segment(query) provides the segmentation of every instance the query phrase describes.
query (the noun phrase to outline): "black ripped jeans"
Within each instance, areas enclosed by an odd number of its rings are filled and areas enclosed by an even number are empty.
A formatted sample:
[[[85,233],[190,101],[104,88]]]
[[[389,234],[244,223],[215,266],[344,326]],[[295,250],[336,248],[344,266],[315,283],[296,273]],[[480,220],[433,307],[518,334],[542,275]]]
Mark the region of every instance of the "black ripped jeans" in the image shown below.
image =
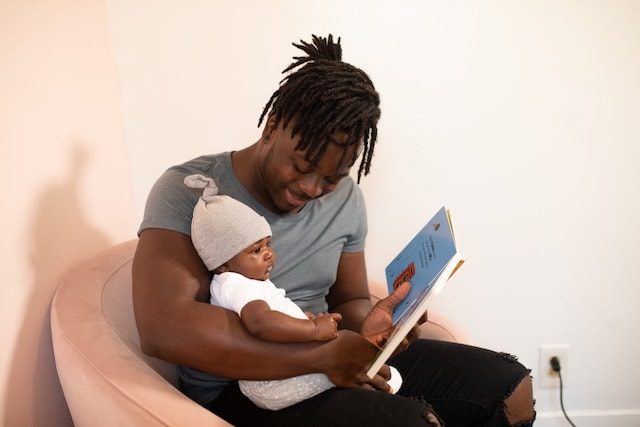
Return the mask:
[[[448,427],[478,426],[493,427],[509,425],[504,414],[504,400],[530,371],[510,356],[471,346],[431,340],[417,340],[407,350],[389,361],[402,375],[403,385],[396,395],[375,391],[334,388],[290,407],[277,411],[271,411],[258,408],[240,392],[236,383],[229,385],[207,408],[235,426],[349,426],[430,426],[427,416],[433,410]]]

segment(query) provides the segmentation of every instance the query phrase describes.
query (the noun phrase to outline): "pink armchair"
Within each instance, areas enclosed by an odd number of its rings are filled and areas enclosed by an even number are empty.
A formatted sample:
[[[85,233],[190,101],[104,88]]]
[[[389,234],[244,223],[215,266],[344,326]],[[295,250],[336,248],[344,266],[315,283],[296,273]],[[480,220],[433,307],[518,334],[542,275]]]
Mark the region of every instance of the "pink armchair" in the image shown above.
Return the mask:
[[[146,426],[178,426],[187,425],[210,426],[229,426],[226,422],[198,405],[185,396],[176,388],[178,381],[174,365],[145,355],[140,349],[138,335],[134,319],[131,294],[131,266],[137,240],[132,240],[114,246],[79,264],[68,272],[58,288],[52,304],[51,315],[52,336],[57,370],[68,405],[75,425],[96,427],[117,425]],[[430,312],[429,321],[422,334],[431,338],[468,343],[468,338],[462,329],[441,315]]]

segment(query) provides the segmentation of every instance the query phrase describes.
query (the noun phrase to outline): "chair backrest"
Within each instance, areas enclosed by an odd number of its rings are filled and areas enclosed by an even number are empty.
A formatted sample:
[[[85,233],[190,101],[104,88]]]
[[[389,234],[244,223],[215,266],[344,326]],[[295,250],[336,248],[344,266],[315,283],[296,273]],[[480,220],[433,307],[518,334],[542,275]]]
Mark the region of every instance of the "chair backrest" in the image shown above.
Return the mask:
[[[57,370],[75,426],[112,426],[116,425],[173,426],[195,425],[202,426],[229,426],[226,422],[198,405],[185,396],[175,387],[178,380],[174,365],[145,355],[140,349],[139,338],[134,318],[131,291],[131,266],[137,240],[132,240],[112,247],[92,258],[79,264],[68,272],[58,288],[52,304],[51,315],[52,336]]]

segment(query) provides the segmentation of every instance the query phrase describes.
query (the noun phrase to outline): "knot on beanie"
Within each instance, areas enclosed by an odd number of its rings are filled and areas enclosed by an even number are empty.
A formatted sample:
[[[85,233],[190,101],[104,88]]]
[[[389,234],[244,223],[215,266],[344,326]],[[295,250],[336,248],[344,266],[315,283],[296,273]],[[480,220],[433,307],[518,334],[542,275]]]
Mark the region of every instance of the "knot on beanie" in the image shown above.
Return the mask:
[[[184,184],[191,188],[203,188],[203,194],[198,200],[194,208],[191,226],[191,238],[195,248],[207,267],[211,271],[224,264],[240,252],[261,239],[271,236],[271,229],[265,218],[243,203],[226,195],[218,195],[219,190],[212,178],[198,174],[185,177]]]

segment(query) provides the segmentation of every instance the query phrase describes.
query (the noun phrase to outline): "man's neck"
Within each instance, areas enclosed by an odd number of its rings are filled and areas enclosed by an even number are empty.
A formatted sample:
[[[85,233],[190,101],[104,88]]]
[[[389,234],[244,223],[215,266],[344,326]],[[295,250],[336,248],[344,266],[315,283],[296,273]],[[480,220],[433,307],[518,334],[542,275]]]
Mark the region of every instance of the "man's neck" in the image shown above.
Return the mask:
[[[232,153],[231,158],[232,167],[239,181],[252,196],[262,205],[273,212],[278,213],[278,209],[273,203],[266,189],[265,184],[261,177],[260,172],[262,165],[259,164],[260,161],[257,154],[257,148],[259,141],[247,147]]]

